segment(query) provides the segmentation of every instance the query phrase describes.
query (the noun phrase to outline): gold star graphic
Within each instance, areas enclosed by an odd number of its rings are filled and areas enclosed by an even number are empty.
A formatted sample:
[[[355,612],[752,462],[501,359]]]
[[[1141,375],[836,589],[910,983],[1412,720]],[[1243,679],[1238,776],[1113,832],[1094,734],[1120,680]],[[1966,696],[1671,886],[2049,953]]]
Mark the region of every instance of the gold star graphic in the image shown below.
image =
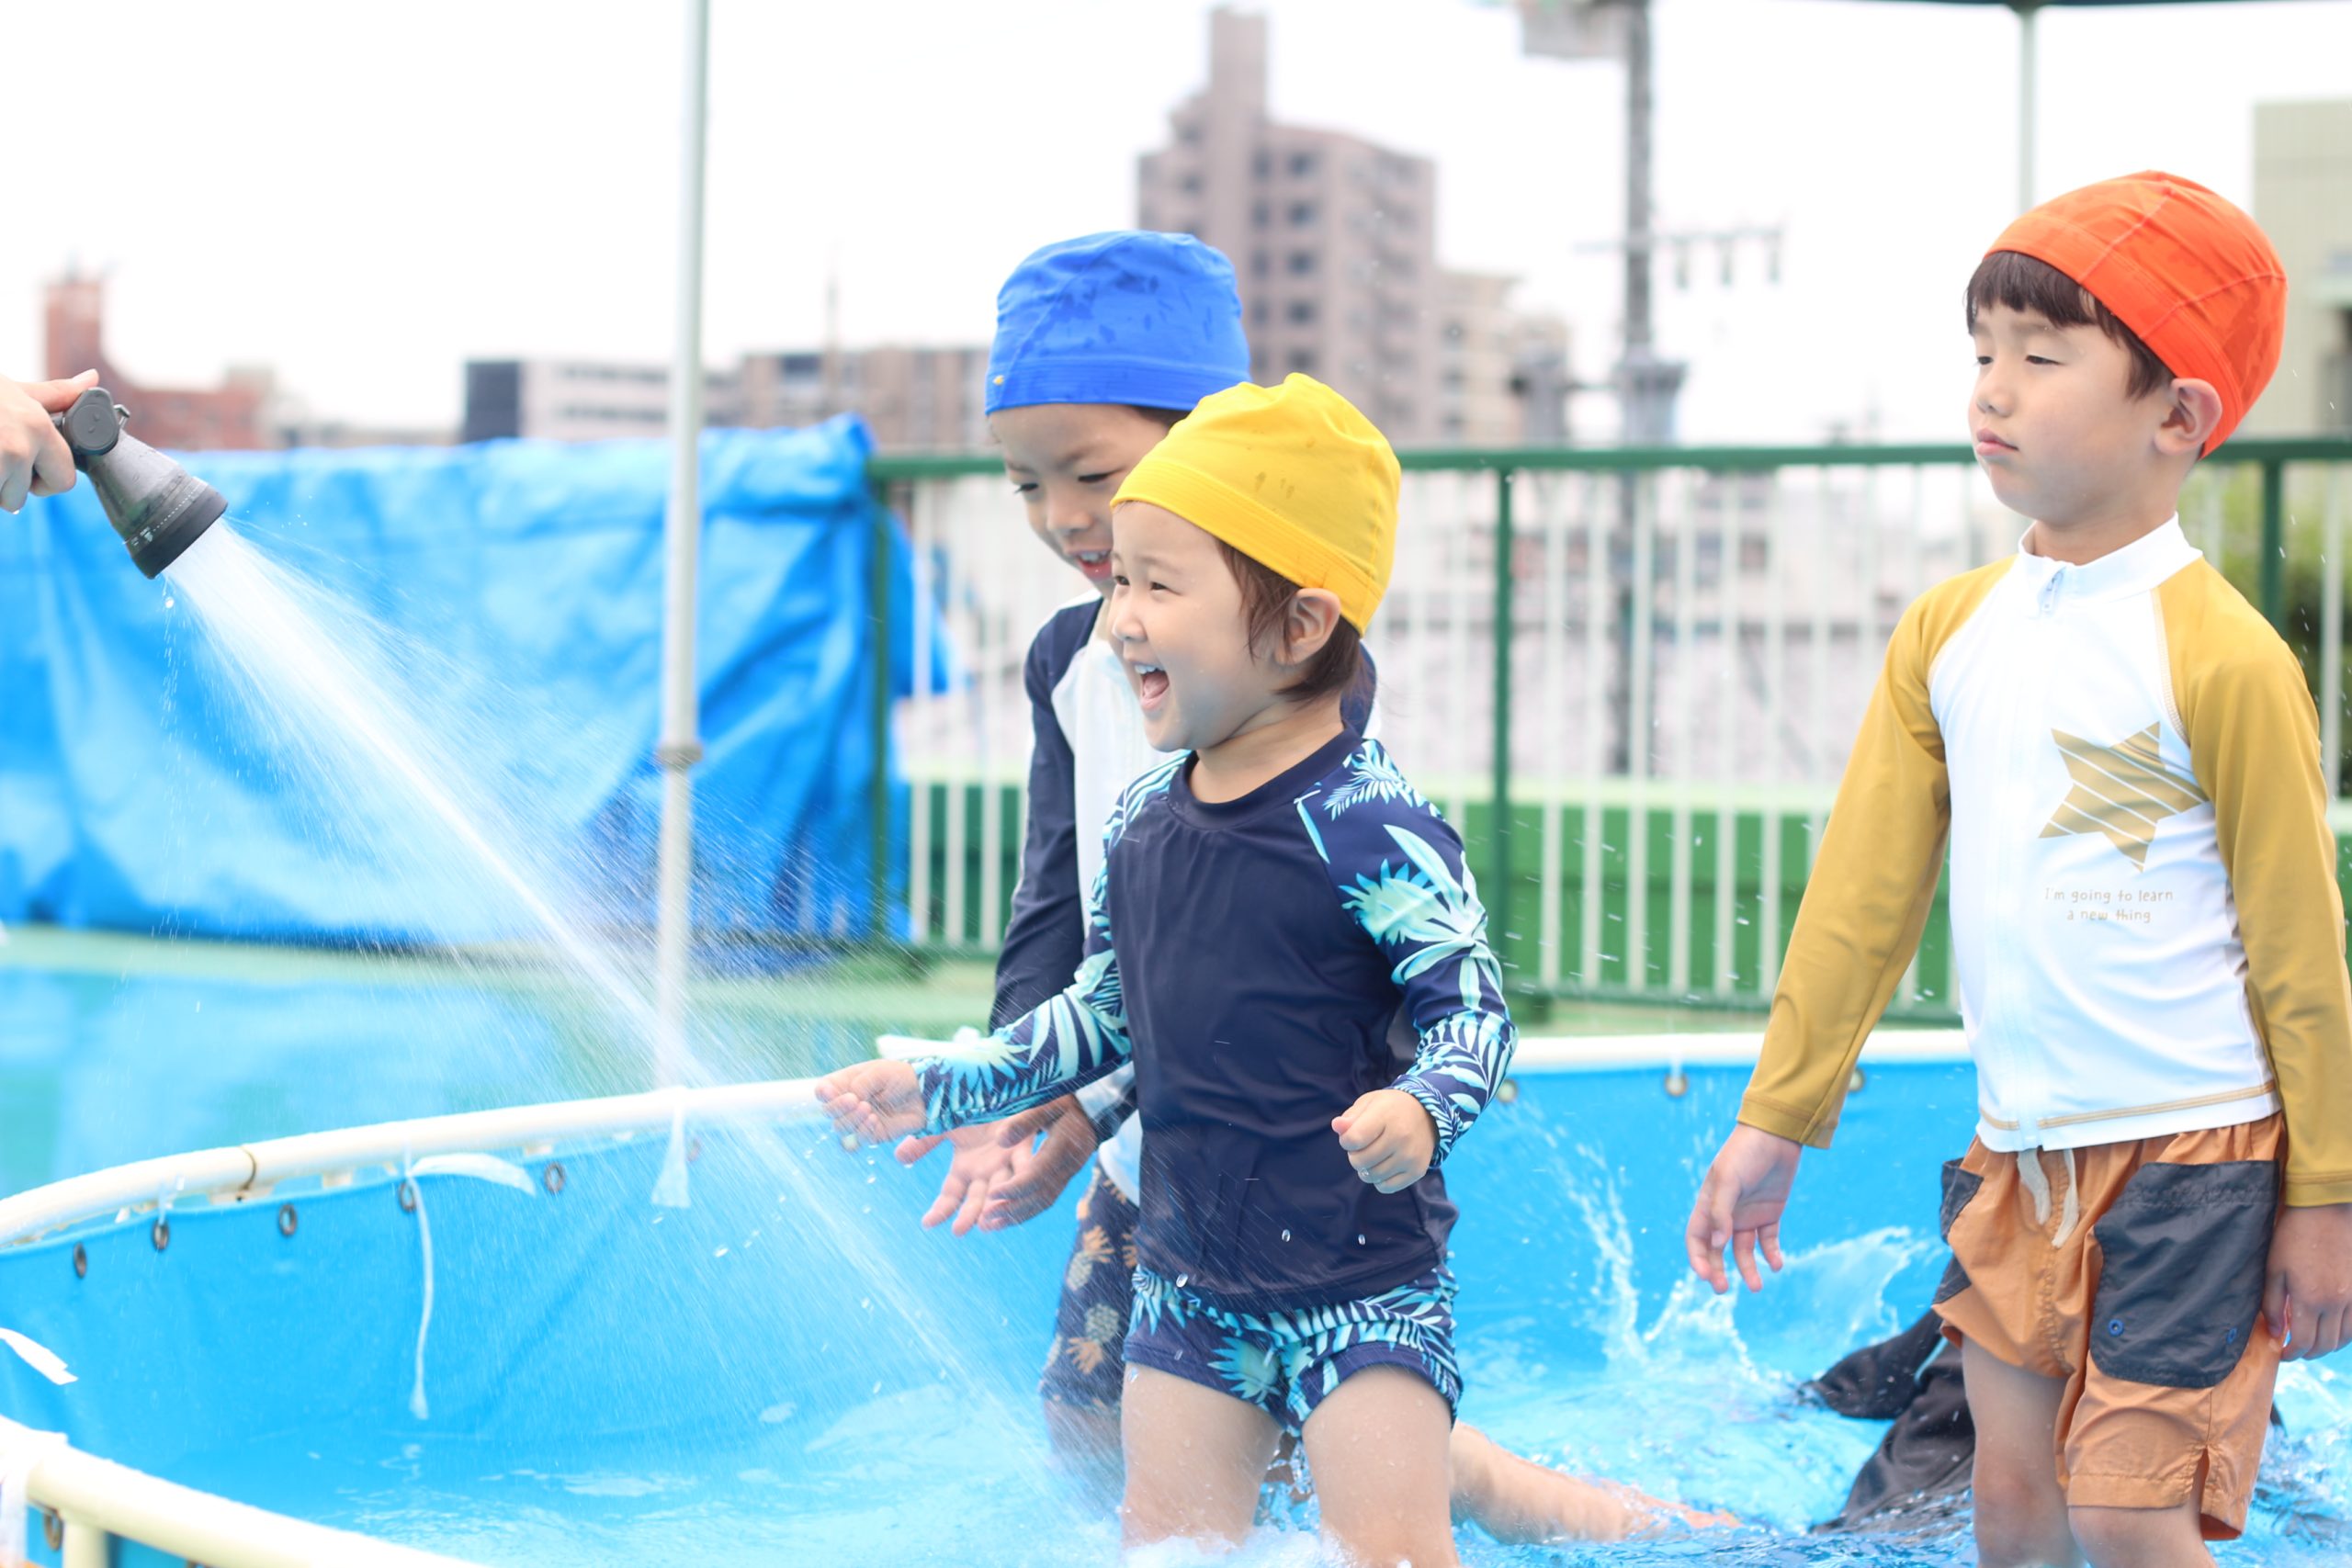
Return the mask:
[[[2159,821],[2188,810],[2209,799],[2193,780],[2174,772],[2164,763],[2158,746],[2159,726],[2153,724],[2111,746],[2104,746],[2053,729],[2052,738],[2064,755],[2075,785],[2040,836],[2045,839],[2076,833],[2101,833],[2138,868],[2143,868]]]

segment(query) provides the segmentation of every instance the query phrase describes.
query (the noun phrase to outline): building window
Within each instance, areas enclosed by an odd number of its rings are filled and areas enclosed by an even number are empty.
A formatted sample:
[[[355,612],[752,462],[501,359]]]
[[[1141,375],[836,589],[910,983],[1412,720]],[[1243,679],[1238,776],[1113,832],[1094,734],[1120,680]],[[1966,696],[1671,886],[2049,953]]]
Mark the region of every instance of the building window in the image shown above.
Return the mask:
[[[1300,325],[1311,323],[1316,320],[1316,308],[1313,301],[1301,299],[1290,302],[1286,313],[1287,321]]]
[[[1288,171],[1292,176],[1303,177],[1313,174],[1317,166],[1316,154],[1308,152],[1298,152],[1290,155],[1288,162]]]
[[[1313,375],[1316,369],[1316,356],[1311,349],[1296,348],[1290,351],[1288,367],[1292,373]]]
[[[1290,254],[1287,264],[1289,272],[1295,276],[1306,276],[1315,272],[1317,265],[1317,254],[1310,251],[1296,251]]]
[[[1271,153],[1261,150],[1252,157],[1252,174],[1255,178],[1263,179],[1270,175],[1272,164]]]
[[[1289,209],[1289,222],[1294,227],[1307,227],[1315,221],[1317,214],[1315,203],[1301,201],[1293,203]]]
[[[1269,225],[1270,212],[1268,204],[1262,201],[1253,204],[1251,214],[1251,221],[1253,228],[1263,230]]]
[[[1271,271],[1269,257],[1266,252],[1261,250],[1253,253],[1251,259],[1251,274],[1253,277],[1265,278]]]
[[[1192,174],[1184,176],[1180,183],[1180,189],[1186,195],[1197,195],[1201,188],[1201,177],[1196,174]]]
[[[1268,324],[1270,318],[1269,307],[1263,299],[1253,302],[1250,309],[1250,320],[1253,326],[1261,328]]]

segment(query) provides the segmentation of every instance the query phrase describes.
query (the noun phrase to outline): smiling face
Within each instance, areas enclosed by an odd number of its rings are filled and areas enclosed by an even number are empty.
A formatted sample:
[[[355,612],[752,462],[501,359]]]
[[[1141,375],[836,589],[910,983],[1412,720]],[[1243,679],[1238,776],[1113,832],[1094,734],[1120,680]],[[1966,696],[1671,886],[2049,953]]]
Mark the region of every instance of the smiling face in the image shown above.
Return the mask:
[[[1148,739],[1158,750],[1205,750],[1222,744],[1273,702],[1281,676],[1252,657],[1241,590],[1212,535],[1172,513],[1148,502],[1131,502],[1120,507],[1113,557],[1114,574],[1109,626],[1142,709]]]
[[[1001,410],[989,416],[989,427],[1001,447],[1007,476],[1022,498],[1030,525],[1039,538],[1107,597],[1112,590],[1110,502],[1127,471],[1161,440],[1172,420],[1118,404],[1043,404]]]
[[[1972,331],[1978,369],[1969,407],[1969,424],[1977,457],[2004,506],[2060,530],[2150,512],[2166,516],[2185,463],[2177,441],[2165,434],[2177,402],[2171,383],[2143,393],[2132,390],[2133,354],[2095,324],[2058,326],[2039,313],[1993,302],[1976,311]]]

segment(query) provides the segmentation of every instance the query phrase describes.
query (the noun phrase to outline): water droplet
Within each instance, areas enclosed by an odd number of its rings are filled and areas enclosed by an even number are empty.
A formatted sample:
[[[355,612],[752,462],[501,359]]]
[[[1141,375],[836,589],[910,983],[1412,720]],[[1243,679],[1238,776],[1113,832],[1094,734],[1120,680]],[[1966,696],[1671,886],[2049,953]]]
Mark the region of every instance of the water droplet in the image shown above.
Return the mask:
[[[1285,1243],[1290,1242],[1293,1238],[1292,1231],[1285,1227],[1281,1234],[1281,1239]]]
[[[167,595],[164,601],[164,606],[168,609],[175,606],[175,600],[173,596]]]
[[[724,1247],[716,1248],[713,1254],[714,1258],[722,1258],[729,1255],[730,1248]]]
[[[1177,1287],[1182,1288],[1188,1284],[1189,1279],[1189,1274],[1180,1272],[1174,1282]]]
[[[1366,1237],[1363,1233],[1359,1233],[1356,1241],[1359,1246],[1363,1246],[1366,1245]]]

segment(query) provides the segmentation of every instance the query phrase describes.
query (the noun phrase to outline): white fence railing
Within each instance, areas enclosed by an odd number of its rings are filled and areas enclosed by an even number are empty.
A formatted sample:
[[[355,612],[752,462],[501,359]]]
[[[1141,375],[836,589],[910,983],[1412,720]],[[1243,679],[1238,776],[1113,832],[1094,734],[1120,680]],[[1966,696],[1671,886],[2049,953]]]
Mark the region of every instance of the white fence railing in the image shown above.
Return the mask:
[[[1395,576],[1368,644],[1379,666],[1382,731],[1409,772],[1463,829],[1517,982],[1531,991],[1751,1003],[1769,993],[1822,821],[1891,629],[1910,600],[1934,581],[2012,550],[2026,523],[1997,504],[1964,448],[1922,447],[1408,454]],[[1002,476],[978,458],[882,460],[876,472],[900,510],[956,676],[898,705],[895,744],[915,793],[908,897],[916,944],[986,951],[997,942],[1017,864],[1030,721],[1021,677],[1027,640],[1049,612],[1088,590],[1029,536]],[[2312,655],[2332,780],[2341,778],[2343,498],[2352,441],[2238,443],[2194,476],[2183,502],[2183,526]],[[1897,1005],[1918,1015],[1949,1015],[1955,988],[1939,912]]]

